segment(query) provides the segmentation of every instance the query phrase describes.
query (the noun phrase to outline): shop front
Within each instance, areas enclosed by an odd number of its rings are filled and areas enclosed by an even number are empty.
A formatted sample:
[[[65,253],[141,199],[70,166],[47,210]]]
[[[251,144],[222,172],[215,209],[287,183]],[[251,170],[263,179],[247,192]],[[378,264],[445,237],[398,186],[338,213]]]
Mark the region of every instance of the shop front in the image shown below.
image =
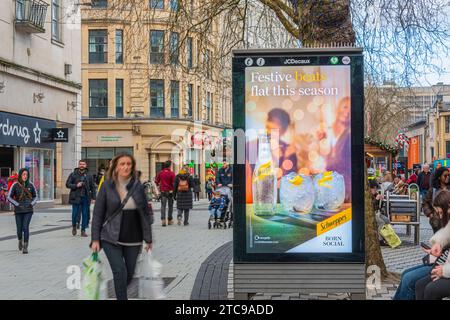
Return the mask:
[[[38,203],[45,205],[45,203],[52,204],[54,200],[55,188],[55,150],[56,144],[52,142],[52,133],[56,127],[56,122],[32,117],[13,114],[12,113],[0,112],[0,170],[2,182],[4,182],[11,174],[13,170],[18,170],[24,167],[29,169],[31,182],[35,185],[38,196]]]

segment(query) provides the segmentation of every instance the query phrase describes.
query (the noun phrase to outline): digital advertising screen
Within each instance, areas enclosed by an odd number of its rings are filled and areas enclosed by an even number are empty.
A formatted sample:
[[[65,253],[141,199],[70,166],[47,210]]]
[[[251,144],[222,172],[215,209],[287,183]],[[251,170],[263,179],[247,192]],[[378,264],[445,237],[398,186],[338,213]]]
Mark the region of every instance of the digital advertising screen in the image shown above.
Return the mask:
[[[351,52],[341,54],[332,52],[316,53],[307,52],[295,56],[290,52],[278,55],[273,51],[268,54],[236,55],[233,66],[234,92],[240,96],[234,100],[235,129],[244,129],[245,135],[245,157],[236,160],[235,174],[238,178],[239,193],[235,213],[235,235],[237,260],[266,261],[360,261],[364,250],[362,245],[364,232],[363,187],[364,168],[363,145],[362,55]]]

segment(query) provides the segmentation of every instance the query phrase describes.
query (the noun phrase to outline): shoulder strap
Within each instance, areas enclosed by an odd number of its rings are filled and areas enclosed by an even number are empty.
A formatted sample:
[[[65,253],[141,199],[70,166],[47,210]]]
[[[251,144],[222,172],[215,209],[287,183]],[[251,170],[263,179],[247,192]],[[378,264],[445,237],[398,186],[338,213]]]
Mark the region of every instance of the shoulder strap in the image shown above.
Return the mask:
[[[126,196],[121,203],[118,209],[104,222],[103,226],[104,226],[110,222],[113,219],[121,212],[131,196],[136,188],[138,183],[138,181],[136,180],[133,185],[131,189],[128,192]]]

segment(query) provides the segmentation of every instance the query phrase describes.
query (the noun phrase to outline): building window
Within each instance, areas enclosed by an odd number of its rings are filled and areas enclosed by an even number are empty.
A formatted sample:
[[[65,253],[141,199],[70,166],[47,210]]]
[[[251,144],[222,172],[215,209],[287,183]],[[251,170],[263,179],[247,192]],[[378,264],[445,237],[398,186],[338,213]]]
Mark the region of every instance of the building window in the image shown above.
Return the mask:
[[[16,19],[19,20],[19,21],[24,19],[24,5],[23,1],[25,0],[16,0]]]
[[[171,64],[176,65],[178,64],[179,52],[179,47],[178,43],[179,39],[179,34],[175,32],[172,32],[170,38],[170,54]]]
[[[164,0],[150,0],[150,7],[153,9],[164,9]]]
[[[123,79],[116,79],[116,118],[123,118]]]
[[[171,81],[170,93],[171,95],[171,117],[174,118],[178,118],[179,116],[179,81]]]
[[[106,169],[109,165],[110,160],[114,158],[117,154],[126,153],[132,155],[134,154],[133,147],[116,147],[118,148],[110,147],[99,147],[101,148],[93,147],[81,147],[81,158],[87,160],[89,171],[95,174],[101,170]],[[99,144],[105,141],[110,142],[109,136],[104,137],[99,135]]]
[[[202,120],[202,116],[201,93],[200,86],[197,86],[197,120]]]
[[[123,30],[116,30],[115,41],[116,52],[116,56],[115,61],[116,59],[116,64],[122,64],[123,62]]]
[[[150,43],[151,41],[150,50],[150,63],[153,64],[163,64],[164,62],[164,31],[158,30],[151,30],[150,33]]]
[[[94,8],[107,8],[107,0],[91,0],[91,7]]]
[[[208,92],[206,92],[206,120],[207,122],[211,122],[212,118],[211,116],[212,104],[212,94]]]
[[[450,154],[450,141],[446,141],[446,152],[445,156],[447,159],[447,155]]]
[[[205,51],[204,61],[204,65],[206,69],[206,78],[208,79],[212,79],[211,68],[211,51],[207,49]]]
[[[107,63],[107,30],[89,30],[89,63]]]
[[[201,41],[199,40],[197,40],[196,55],[196,65],[198,69],[200,66],[200,61],[201,45]]]
[[[450,133],[450,116],[446,116],[444,117],[445,127],[445,133]]]
[[[153,118],[164,118],[164,80],[150,80],[150,97],[151,103],[150,116]]]
[[[62,42],[61,31],[61,0],[52,0],[52,39],[58,41],[58,42]]]
[[[170,0],[170,9],[173,11],[178,11],[178,0]]]
[[[89,118],[106,118],[108,115],[107,108],[108,110],[108,96],[107,83],[107,79],[94,79],[96,80],[91,79],[89,82]]]
[[[192,37],[188,37],[187,40],[187,67],[190,69],[194,68],[193,67],[193,39]]]
[[[186,116],[189,118],[192,118],[193,99],[193,86],[192,84],[188,84],[187,91],[187,100],[186,102],[187,112]]]

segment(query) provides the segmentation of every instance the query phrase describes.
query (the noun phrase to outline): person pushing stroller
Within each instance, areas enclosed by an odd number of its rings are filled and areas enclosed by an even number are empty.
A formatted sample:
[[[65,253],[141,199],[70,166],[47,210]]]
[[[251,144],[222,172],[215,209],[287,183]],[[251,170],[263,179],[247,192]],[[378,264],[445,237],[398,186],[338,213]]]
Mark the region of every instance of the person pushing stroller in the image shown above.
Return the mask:
[[[210,229],[212,225],[212,221],[214,221],[213,226],[215,227],[214,228],[222,226],[222,222],[226,227],[225,221],[224,220],[227,208],[227,197],[226,195],[222,195],[220,191],[218,190],[217,190],[213,192],[213,196],[211,200],[208,208],[210,215],[208,223],[208,228]],[[220,218],[219,216],[220,213]]]

